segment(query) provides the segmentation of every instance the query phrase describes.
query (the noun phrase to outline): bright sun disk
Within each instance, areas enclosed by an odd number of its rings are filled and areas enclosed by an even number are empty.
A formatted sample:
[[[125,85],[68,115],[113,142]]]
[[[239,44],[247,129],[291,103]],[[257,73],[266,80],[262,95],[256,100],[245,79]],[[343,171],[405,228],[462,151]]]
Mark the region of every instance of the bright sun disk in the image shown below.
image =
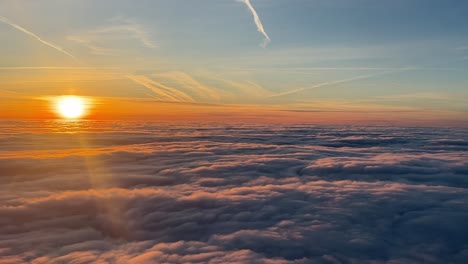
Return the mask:
[[[62,96],[64,97],[59,97],[56,102],[56,109],[57,111],[62,117],[70,119],[74,119],[82,117],[85,113],[86,107],[86,103],[84,99],[80,97],[76,96]]]

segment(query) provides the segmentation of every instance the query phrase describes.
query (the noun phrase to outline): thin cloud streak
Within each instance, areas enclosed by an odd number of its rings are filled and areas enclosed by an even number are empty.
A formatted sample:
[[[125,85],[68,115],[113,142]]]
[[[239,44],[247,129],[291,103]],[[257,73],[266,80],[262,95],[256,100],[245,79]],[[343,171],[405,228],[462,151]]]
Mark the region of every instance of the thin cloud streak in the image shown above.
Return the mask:
[[[130,19],[122,18],[115,18],[110,21],[114,23],[107,26],[103,26],[92,30],[86,31],[68,36],[68,40],[70,40],[83,45],[89,49],[93,54],[111,56],[123,55],[121,54],[125,51],[112,45],[116,44],[116,43],[130,39],[137,40],[140,44],[147,48],[154,49],[158,47],[153,41],[150,33],[148,33],[144,27]]]
[[[170,101],[175,102],[196,102],[193,98],[187,94],[174,88],[167,86],[143,76],[133,75],[127,75],[126,78],[149,89],[155,93],[157,99]]]
[[[252,14],[254,18],[254,21],[257,27],[257,29],[264,37],[265,38],[263,43],[261,45],[264,49],[271,41],[271,40],[269,36],[265,30],[263,25],[255,9],[252,5],[250,1],[251,0],[241,0],[242,2],[246,4]]]
[[[269,68],[265,67],[259,68],[234,68],[236,67],[227,68],[227,67],[223,69],[232,70],[241,70],[250,71],[254,70],[261,71],[293,72],[316,71],[370,71],[393,70],[464,70],[464,68],[450,67],[390,67],[313,67],[285,68],[273,67]]]
[[[21,66],[19,67],[0,67],[0,71],[13,71],[20,70],[18,71],[25,70],[85,70],[89,69],[89,70],[110,69],[121,69],[118,67],[77,67],[57,66]]]
[[[200,98],[214,100],[219,101],[221,98],[221,92],[211,87],[205,85],[195,79],[191,76],[183,72],[172,71],[174,72],[159,73],[154,75],[156,78],[179,83],[183,87],[190,91]]]
[[[2,96],[6,94],[9,95],[22,95],[24,94],[13,91],[2,89],[0,89],[0,95],[2,95]]]
[[[358,76],[347,79],[329,82],[318,84],[310,87],[294,89],[294,90],[287,91],[270,96],[269,98],[279,97],[296,93],[325,86],[327,86],[339,84],[351,82],[357,80],[363,79],[367,79],[382,75],[385,75],[398,72],[404,72],[414,70],[433,70],[456,69],[460,68],[451,68],[429,67],[430,66],[435,66],[444,64],[446,63],[438,63],[436,64],[428,65],[428,67],[413,67],[397,68],[393,70],[373,74]],[[378,68],[367,68],[370,70]],[[308,68],[303,68],[306,69]],[[386,68],[381,68],[384,69]],[[388,68],[391,69],[393,68]]]
[[[308,87],[303,88],[299,88],[279,93],[269,96],[269,98],[281,97],[284,96],[301,92],[326,86],[330,86],[340,84],[347,83],[358,80],[372,78],[377,76],[382,75],[393,73],[399,71],[403,71],[410,70],[410,68],[405,68],[395,71],[391,71],[383,72],[375,74],[371,74],[358,76],[341,80],[327,82],[318,84]]]
[[[66,51],[62,48],[43,39],[34,33],[26,29],[6,18],[2,16],[0,16],[0,22],[2,22],[26,34],[34,38],[40,42],[64,54],[70,57],[76,61],[78,61],[76,57]]]

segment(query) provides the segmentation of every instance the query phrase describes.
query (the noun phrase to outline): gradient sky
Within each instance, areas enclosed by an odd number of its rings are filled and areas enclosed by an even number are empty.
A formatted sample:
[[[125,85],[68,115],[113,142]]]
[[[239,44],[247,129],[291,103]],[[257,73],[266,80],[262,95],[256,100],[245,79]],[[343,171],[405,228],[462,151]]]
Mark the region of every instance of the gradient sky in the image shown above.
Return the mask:
[[[279,120],[306,122],[334,120],[338,122],[397,120],[409,123],[420,121],[427,123],[467,123],[468,100],[468,1],[404,0],[383,1],[363,0],[255,0],[247,1],[225,0],[101,0],[43,0],[39,1],[1,0],[0,5],[0,104],[1,118],[54,118],[49,105],[54,96],[72,94],[91,97],[94,103],[91,118],[139,118],[205,120]]]

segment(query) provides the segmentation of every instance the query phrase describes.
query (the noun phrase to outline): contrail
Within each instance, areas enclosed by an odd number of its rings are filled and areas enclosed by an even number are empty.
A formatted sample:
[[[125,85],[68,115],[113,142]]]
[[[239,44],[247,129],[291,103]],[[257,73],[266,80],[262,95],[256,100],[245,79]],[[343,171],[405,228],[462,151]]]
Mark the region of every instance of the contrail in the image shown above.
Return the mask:
[[[127,75],[126,78],[149,89],[155,93],[157,97],[163,100],[178,102],[196,102],[193,98],[187,94],[174,88],[167,86],[148,78],[144,76],[132,75]]]
[[[304,88],[300,88],[283,92],[269,96],[269,98],[279,97],[296,93],[312,89],[314,89],[326,86],[330,86],[345,83],[351,82],[356,80],[367,79],[382,75],[388,74],[400,71],[405,71],[413,69],[411,68],[404,68],[392,71],[388,71],[375,74],[363,75],[341,80],[327,82],[318,84],[308,87]]]
[[[124,76],[134,82],[150,89],[160,97],[167,100],[172,101],[180,101],[195,102],[191,97],[183,92],[178,90],[161,84],[153,81],[143,80],[141,78],[137,78],[137,76]],[[0,21],[34,38],[40,42],[68,56],[78,62],[80,61],[71,54],[66,51],[60,47],[45,40],[44,40],[34,33],[4,17],[0,15]],[[0,67],[0,70],[6,70],[29,69],[72,69],[75,67]],[[8,92],[10,91],[0,90],[0,92]],[[81,68],[87,68],[86,66]]]
[[[251,0],[239,0],[246,4],[249,9],[253,15],[254,21],[257,27],[257,29],[264,37],[265,38],[262,44],[262,47],[265,48],[271,41],[270,37],[268,35],[265,30],[261,21],[255,9],[252,5],[250,1]]]
[[[60,47],[56,45],[42,39],[37,35],[30,31],[26,29],[6,18],[2,16],[0,16],[0,22],[2,22],[26,34],[34,38],[44,44],[66,55],[70,57],[76,61],[78,61],[77,58],[72,55]]]

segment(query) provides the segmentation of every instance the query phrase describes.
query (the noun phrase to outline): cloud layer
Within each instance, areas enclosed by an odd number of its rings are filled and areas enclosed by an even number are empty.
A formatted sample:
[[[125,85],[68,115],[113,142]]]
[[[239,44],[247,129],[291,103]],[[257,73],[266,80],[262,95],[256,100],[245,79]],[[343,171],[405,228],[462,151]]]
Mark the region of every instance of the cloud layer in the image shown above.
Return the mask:
[[[0,263],[463,263],[468,256],[468,191],[468,143],[467,130],[412,128],[250,125],[123,123],[75,123],[3,122],[0,133],[0,202]]]

